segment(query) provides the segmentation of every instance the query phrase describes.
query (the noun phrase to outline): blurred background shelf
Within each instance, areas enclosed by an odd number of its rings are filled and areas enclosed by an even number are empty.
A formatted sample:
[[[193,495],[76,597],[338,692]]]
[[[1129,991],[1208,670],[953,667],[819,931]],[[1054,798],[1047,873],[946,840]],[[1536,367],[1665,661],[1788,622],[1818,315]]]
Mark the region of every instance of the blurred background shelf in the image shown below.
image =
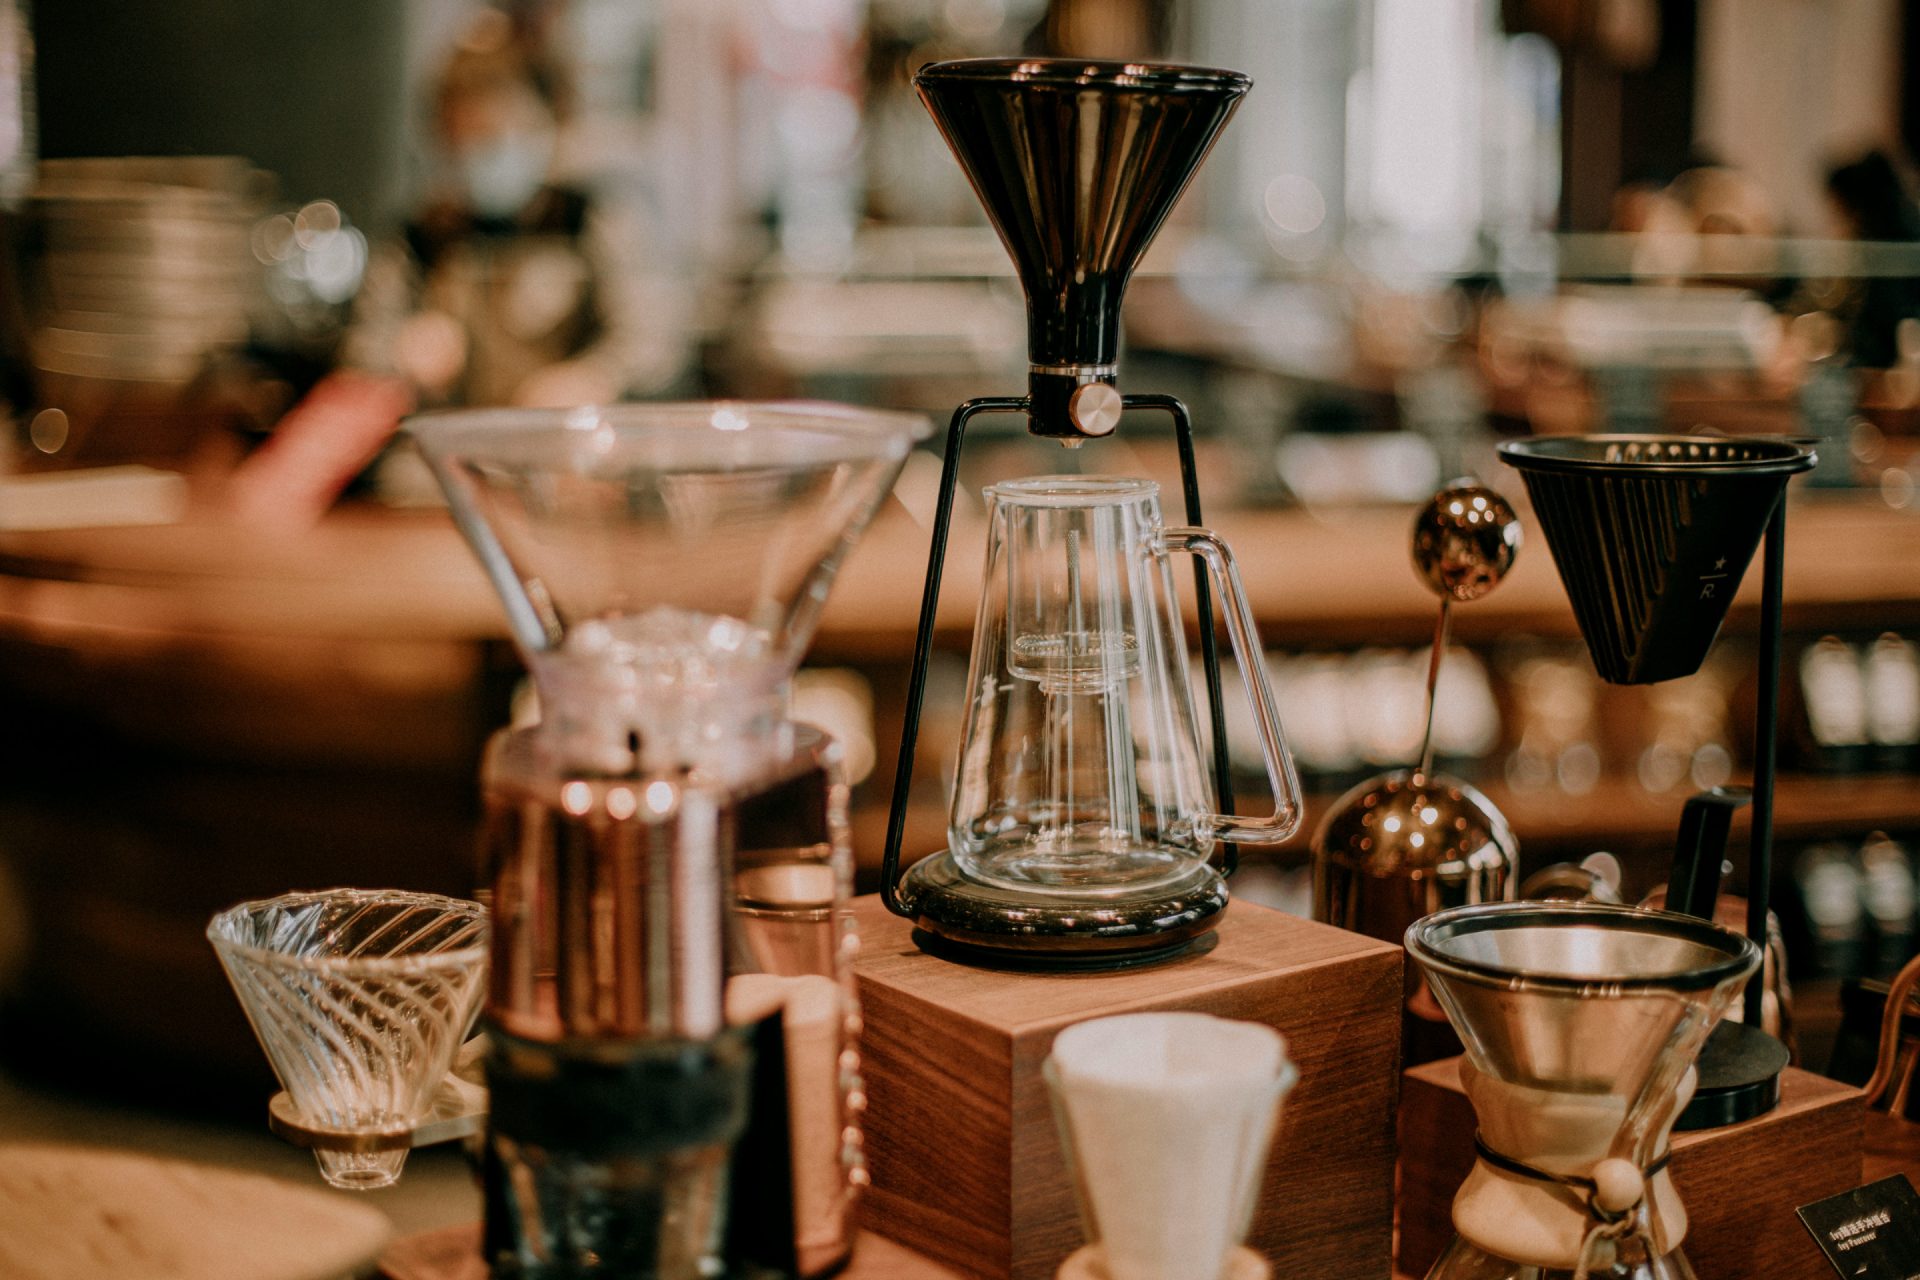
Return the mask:
[[[372,645],[398,640],[468,642],[506,638],[497,603],[445,515],[349,506],[301,534],[264,535],[215,521],[155,527],[0,533],[0,623],[13,635],[101,632],[358,639]],[[1423,643],[1431,636],[1432,597],[1413,575],[1405,549],[1412,508],[1394,505],[1305,509],[1253,509],[1214,501],[1208,519],[1234,547],[1266,643],[1281,648]],[[1785,575],[1790,629],[1896,628],[1920,622],[1920,515],[1893,509],[1872,495],[1795,495]],[[898,501],[882,511],[837,581],[812,652],[813,661],[898,661],[910,656],[927,544],[926,528]],[[1543,542],[1529,542],[1500,592],[1460,613],[1454,625],[1461,640],[1484,640],[1519,631],[1554,636],[1576,635],[1572,614]],[[939,637],[949,647],[963,650],[972,628],[984,531],[976,508],[956,515],[941,602]],[[1137,445],[1108,463],[1135,463],[1127,474],[1165,475],[1172,451]],[[1748,575],[1728,628],[1736,634],[1754,623],[1758,575]],[[1525,522],[1530,517],[1518,485],[1497,474],[1489,479],[1511,492]]]

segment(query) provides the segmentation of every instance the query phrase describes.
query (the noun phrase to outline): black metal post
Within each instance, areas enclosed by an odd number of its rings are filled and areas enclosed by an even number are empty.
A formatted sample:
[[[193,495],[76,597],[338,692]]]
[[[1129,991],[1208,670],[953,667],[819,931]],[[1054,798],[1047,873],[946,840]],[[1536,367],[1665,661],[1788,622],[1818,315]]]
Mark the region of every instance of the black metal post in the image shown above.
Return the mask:
[[[910,915],[898,896],[899,860],[913,773],[918,732],[956,487],[959,456],[966,426],[972,417],[986,413],[1025,412],[1030,402],[1024,397],[988,397],[969,400],[958,407],[952,416],[945,445],[939,491],[933,526],[899,751],[891,800],[882,871],[881,892],[884,905],[896,915]]]
[[[1216,788],[1221,813],[1232,814],[1235,810],[1230,758],[1219,669],[1219,661],[1209,583],[1205,565],[1197,559],[1193,565],[1200,645],[1207,689]],[[1159,409],[1173,418],[1181,470],[1186,520],[1193,526],[1204,526],[1196,468],[1191,421],[1187,407],[1176,397],[1158,394],[1123,395],[1122,406],[1128,409]],[[1232,842],[1223,842],[1223,872],[1230,877],[1238,868],[1238,848]]]
[[[1783,489],[1769,523],[1764,546],[1751,831],[1747,891],[1747,935],[1762,949],[1763,963],[1750,980],[1744,994],[1744,1019],[1749,1026],[1760,1028],[1765,987],[1765,957],[1768,945],[1772,859],[1772,835],[1779,706],[1780,664],[1783,624],[1783,587],[1786,496]]]

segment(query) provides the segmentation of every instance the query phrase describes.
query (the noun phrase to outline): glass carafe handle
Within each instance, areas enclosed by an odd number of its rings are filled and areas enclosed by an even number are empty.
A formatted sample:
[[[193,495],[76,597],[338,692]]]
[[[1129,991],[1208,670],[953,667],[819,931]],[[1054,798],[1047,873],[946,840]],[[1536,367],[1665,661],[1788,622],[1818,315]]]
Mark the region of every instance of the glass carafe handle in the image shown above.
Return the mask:
[[[1211,815],[1210,822],[1216,834],[1225,840],[1248,843],[1270,843],[1286,839],[1299,826],[1302,810],[1299,784],[1264,661],[1264,653],[1233,554],[1227,544],[1209,529],[1193,527],[1168,527],[1161,531],[1159,546],[1164,553],[1186,551],[1199,557],[1207,566],[1219,593],[1228,631],[1249,701],[1274,802],[1274,811],[1268,816]]]

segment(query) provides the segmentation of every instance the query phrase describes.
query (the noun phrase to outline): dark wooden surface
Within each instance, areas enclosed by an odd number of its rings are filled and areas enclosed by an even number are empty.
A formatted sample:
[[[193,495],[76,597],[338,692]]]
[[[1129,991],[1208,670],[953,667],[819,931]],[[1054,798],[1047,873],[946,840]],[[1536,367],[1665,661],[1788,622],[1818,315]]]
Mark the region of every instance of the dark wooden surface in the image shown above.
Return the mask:
[[[480,1227],[477,1223],[429,1232],[399,1240],[381,1255],[381,1275],[387,1280],[487,1280],[487,1270],[480,1252]],[[863,1232],[848,1267],[838,1274],[838,1280],[958,1280],[958,1274],[882,1237]]]
[[[1867,1111],[1864,1129],[1865,1152],[1861,1180],[1862,1184],[1877,1181],[1896,1174],[1904,1174],[1920,1186],[1920,1123],[1892,1116],[1882,1111]]]
[[[1832,1271],[1793,1212],[1800,1206],[1861,1184],[1863,1112],[1858,1089],[1791,1067],[1783,1080],[1783,1102],[1764,1118],[1723,1129],[1674,1135],[1671,1175],[1690,1219],[1683,1249],[1697,1274],[1727,1280],[1826,1280]],[[1400,1273],[1421,1276],[1454,1235],[1450,1216],[1453,1197],[1472,1165],[1473,1111],[1459,1085],[1457,1058],[1409,1069],[1403,1084],[1401,1120],[1400,1235],[1398,1266]]]
[[[1231,906],[1212,951],[1134,971],[1052,975],[979,969],[932,958],[913,945],[909,924],[888,915],[875,897],[855,904],[864,947],[858,966],[865,1021],[863,1056],[869,1096],[868,1151],[874,1185],[866,1204],[867,1225],[976,1276],[1044,1280],[1083,1239],[1040,1068],[1058,1030],[1089,1017],[1154,1009],[1185,1009],[1268,1023],[1285,1035],[1301,1081],[1285,1105],[1248,1243],[1299,1276],[1383,1276],[1389,1271],[1401,949],[1244,903]]]

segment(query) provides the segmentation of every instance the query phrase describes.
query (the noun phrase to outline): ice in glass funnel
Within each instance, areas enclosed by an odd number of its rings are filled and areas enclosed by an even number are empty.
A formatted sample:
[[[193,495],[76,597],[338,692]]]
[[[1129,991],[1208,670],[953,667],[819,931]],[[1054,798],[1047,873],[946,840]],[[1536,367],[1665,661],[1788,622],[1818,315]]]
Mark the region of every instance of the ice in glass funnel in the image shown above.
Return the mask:
[[[346,1189],[377,1189],[397,1181],[407,1156],[406,1134],[425,1118],[480,1005],[486,965],[486,913],[477,903],[425,894],[341,889],[242,903],[215,916],[206,932],[280,1081],[308,1126],[374,1139],[393,1136],[395,1146],[370,1141],[365,1151],[315,1149],[320,1169],[329,1184]]]
[[[489,573],[541,695],[545,717],[572,764],[611,774],[704,766],[725,775],[742,767],[734,749],[744,724],[776,707],[818,621],[833,575],[889,490],[911,447],[931,430],[925,418],[823,404],[712,402],[531,410],[496,410],[425,415],[408,424],[448,496],[456,519]]]

